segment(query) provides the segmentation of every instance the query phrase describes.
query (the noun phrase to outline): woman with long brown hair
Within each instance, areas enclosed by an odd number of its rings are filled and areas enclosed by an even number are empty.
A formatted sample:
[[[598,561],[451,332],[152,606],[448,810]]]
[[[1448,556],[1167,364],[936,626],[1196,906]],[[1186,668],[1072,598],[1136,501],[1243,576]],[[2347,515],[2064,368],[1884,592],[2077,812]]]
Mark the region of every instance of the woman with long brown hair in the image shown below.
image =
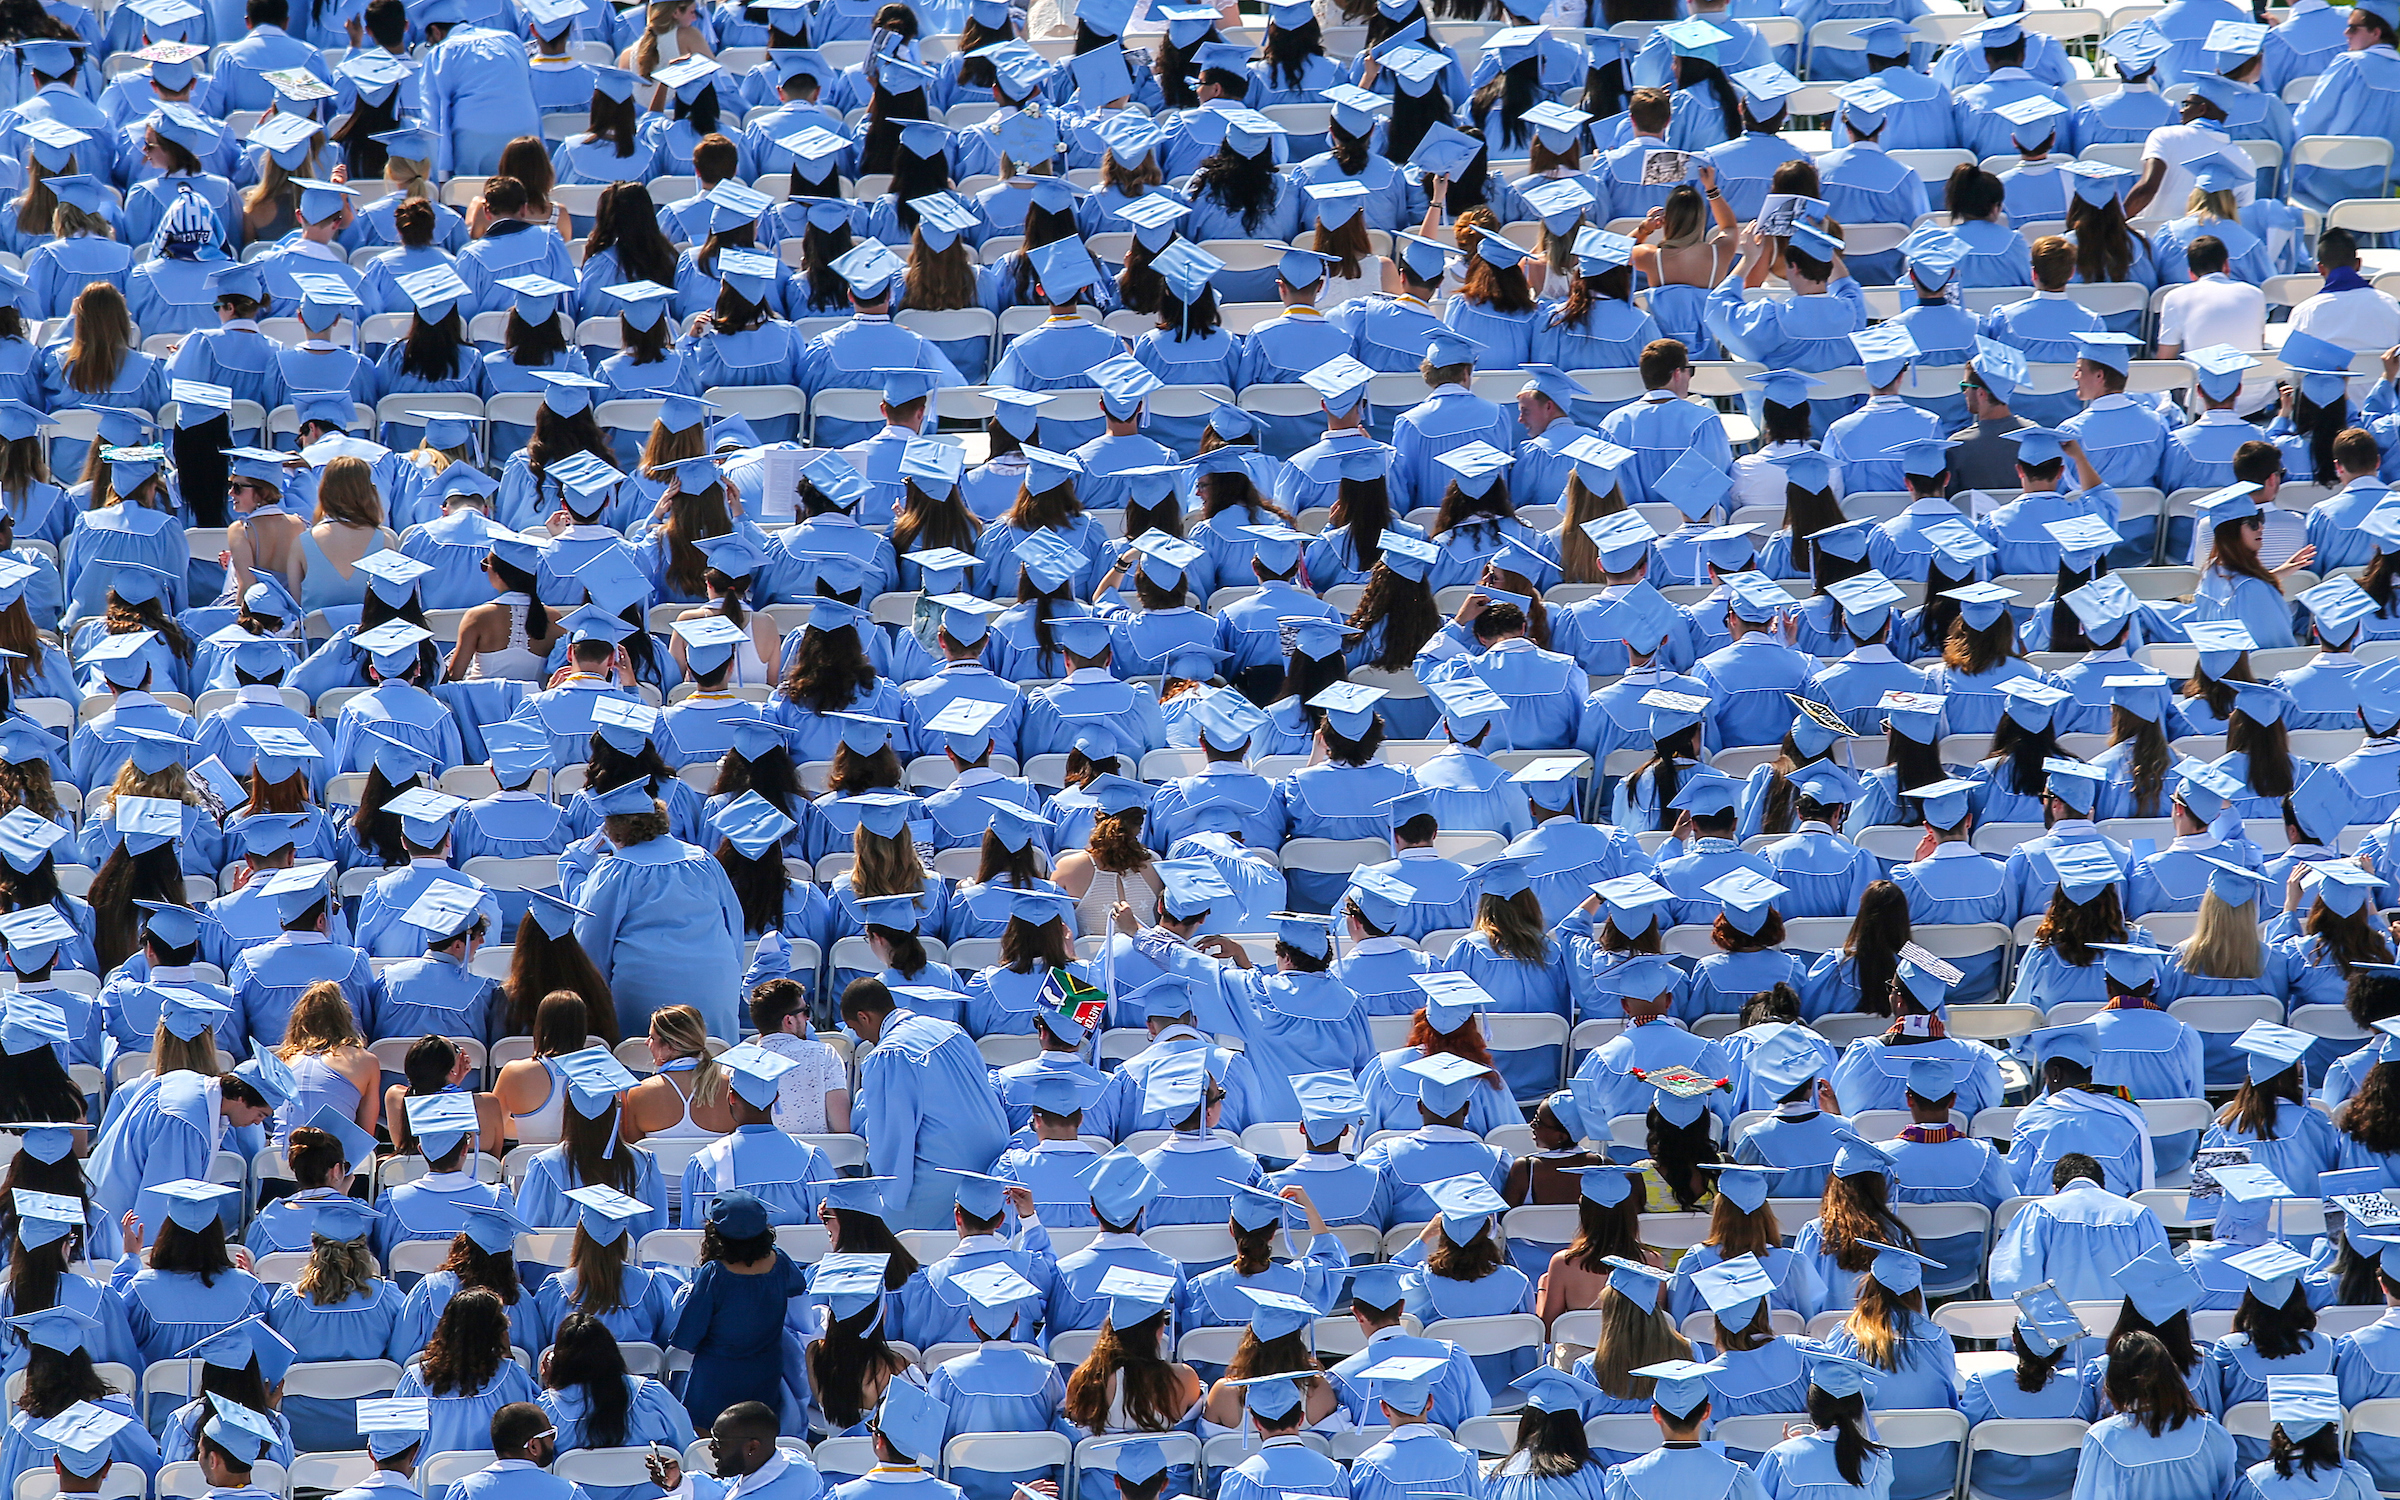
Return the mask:
[[[2146,675],[2127,685],[2109,688],[2108,746],[2092,758],[2092,764],[2109,777],[2100,789],[2094,816],[2099,819],[2167,817],[2168,813],[2168,776],[2174,761],[2166,725],[2170,702],[2164,677],[2152,679]]]
[[[2155,254],[2148,238],[2131,227],[2122,194],[2129,180],[2121,176],[2113,179],[2077,178],[2066,208],[2064,237],[2075,247],[2075,270],[2069,282],[2087,284],[2137,282],[2148,288],[2160,284]]]
[[[2307,566],[2315,558],[2314,548],[2305,546],[2274,568],[2266,568],[2258,552],[2264,535],[2264,517],[2255,500],[2247,497],[2218,503],[2206,513],[2212,525],[2195,597],[2195,619],[2238,621],[2249,630],[2257,648],[2272,649],[2296,645],[2291,608],[2283,593],[2283,578]]]
[[[1276,1301],[1257,1301],[1236,1293],[1227,1300],[1241,1305],[1227,1310],[1235,1314],[1228,1326],[1243,1326],[1243,1332],[1221,1378],[1215,1383],[1199,1413],[1203,1432],[1244,1430],[1250,1392],[1241,1383],[1277,1374],[1290,1376],[1300,1389],[1302,1425],[1325,1420],[1342,1406],[1314,1351],[1310,1330],[1314,1319],[1314,1303],[1297,1292],[1262,1286],[1260,1290],[1280,1293]],[[1269,1207],[1253,1202],[1272,1224],[1281,1224],[1281,1203]],[[1263,1266],[1267,1259],[1262,1252],[1255,1258]],[[1243,1198],[1236,1194],[1237,1215]]]
[[[2058,878],[2030,948],[2024,953],[2010,1001],[2046,1006],[2069,1001],[2106,1002],[2105,973],[2097,944],[2150,944],[2149,932],[2124,918],[2123,879],[2106,844],[2062,846],[2052,864]]]
[[[613,1045],[620,1033],[609,985],[576,939],[573,923],[582,911],[550,891],[534,891],[515,936],[509,975],[501,989],[506,1034],[554,1036],[566,1051],[580,1049],[585,1032]],[[536,1015],[552,996],[564,992],[582,1001],[586,1019],[570,1039],[563,1019],[555,1033],[542,1029]]]
[[[588,128],[581,136],[562,139],[550,155],[550,167],[556,184],[608,186],[614,184],[644,182],[656,174],[654,145],[640,130],[641,117],[634,104],[635,80],[620,78],[596,79],[588,105]]]
[[[531,1376],[511,1357],[513,1307],[504,1304],[500,1292],[481,1284],[462,1287],[441,1309],[439,1319],[422,1343],[423,1357],[403,1373],[396,1396],[434,1398],[423,1445],[427,1451],[489,1452],[491,1418],[505,1404],[538,1402],[540,1393]]]
[[[665,1346],[674,1327],[676,1282],[643,1266],[634,1253],[640,1234],[664,1225],[665,1212],[652,1202],[628,1194],[629,1201],[612,1200],[607,1209],[580,1199],[566,1267],[546,1277],[534,1295],[534,1314],[546,1341],[557,1339],[566,1323],[581,1317],[596,1321],[618,1340]],[[655,1160],[644,1172],[657,1190]],[[623,1150],[620,1155],[646,1157],[647,1153]]]
[[[428,276],[406,293],[412,305],[407,333],[387,346],[378,361],[378,376],[390,394],[484,394],[483,363],[466,336],[466,316],[458,304],[470,293],[454,272],[445,277]]]
[[[1183,1427],[1203,1395],[1203,1381],[1189,1365],[1174,1361],[1164,1347],[1168,1317],[1163,1294],[1139,1290],[1107,1299],[1108,1314],[1089,1353],[1070,1376],[1060,1415],[1088,1435],[1163,1433]],[[1099,1482],[1087,1473],[1085,1482]]]
[[[2085,1432],[2077,1465],[2076,1488],[2092,1496],[2139,1492],[2166,1495],[2230,1495],[2240,1474],[2235,1442],[2192,1393],[2165,1343],[2152,1333],[2133,1331],[2111,1339],[2104,1380],[2105,1409],[2114,1409]]]
[[[98,869],[88,893],[95,956],[106,974],[140,951],[143,914],[138,904],[148,902],[188,907],[185,863],[206,863],[207,855],[186,861],[192,844],[203,842],[209,822],[178,763],[158,772],[144,772],[139,761],[127,760],[103,805],[96,806],[85,834],[87,856],[97,857]]]
[[[1841,1148],[1826,1184],[1818,1217],[1802,1225],[1794,1242],[1794,1253],[1809,1264],[1823,1292],[1822,1309],[1855,1307],[1858,1300],[1857,1286],[1880,1252],[1890,1246],[1913,1252],[1918,1240],[1893,1211],[1889,1196],[1894,1164],[1890,1155],[1866,1142],[1850,1141]]]
[[[1444,622],[1430,579],[1442,555],[1430,541],[1386,531],[1379,539],[1381,555],[1369,572],[1359,604],[1346,623],[1362,633],[1349,652],[1350,664],[1385,671],[1408,671],[1416,657],[1441,630]]]
[[[1074,901],[1078,930],[1086,936],[1122,931],[1117,913],[1122,907],[1138,929],[1156,922],[1164,883],[1152,869],[1153,855],[1141,837],[1150,802],[1150,788],[1122,777],[1108,777],[1086,788],[1098,801],[1099,810],[1086,845],[1059,855],[1052,875],[1059,889]]]
[[[603,188],[579,272],[577,306],[582,317],[603,316],[613,312],[647,330],[662,327],[662,320],[638,316],[637,309],[666,310],[664,299],[605,292],[605,288],[642,284],[666,288],[676,295],[672,309],[679,317],[704,310],[709,290],[693,269],[689,255],[679,252],[660,225],[658,207],[641,181],[619,180]],[[667,319],[663,323],[670,346],[678,320]]]
[[[1661,1257],[1640,1242],[1641,1196],[1635,1191],[1634,1177],[1625,1167],[1604,1162],[1562,1169],[1579,1179],[1576,1238],[1552,1256],[1537,1283],[1535,1312],[1549,1324],[1565,1311],[1608,1306],[1607,1290],[1618,1283],[1621,1262],[1656,1267]]]
[[[2199,1142],[2202,1150],[2222,1146],[2247,1147],[2251,1161],[2272,1171],[2297,1194],[2315,1193],[2318,1174],[2340,1166],[2341,1138],[2328,1115],[2307,1105],[2304,1062],[2311,1040],[2308,1034],[2258,1021],[2233,1042],[2234,1050],[2245,1056],[2246,1075]]]
[[[1717,358],[1715,338],[1707,331],[1703,310],[1705,293],[1723,280],[1735,264],[1739,223],[1724,197],[1716,191],[1714,167],[1704,161],[1698,167],[1699,185],[1680,184],[1669,191],[1662,206],[1649,211],[1632,233],[1631,269],[1651,287],[1650,310],[1664,336],[1683,342],[1691,359]],[[1711,64],[1699,58],[1678,58],[1678,72],[1710,70],[1712,77],[1693,80],[1695,107],[1705,109],[1710,82],[1721,97],[1733,92]]]
[[[1570,1013],[1570,965],[1566,945],[1551,934],[1539,900],[1531,887],[1530,862],[1520,859],[1494,859],[1475,871],[1481,885],[1471,930],[1453,943],[1443,959],[1443,968],[1468,975],[1494,999],[1494,1013]],[[1549,1049],[1500,1054],[1496,1063],[1513,1092],[1540,1094],[1556,1081],[1557,1058]]]
[[[43,349],[42,388],[50,412],[86,407],[111,407],[155,411],[169,400],[167,371],[163,361],[140,350],[134,338],[134,327],[123,291],[106,281],[94,281],[75,294],[68,337]],[[84,445],[70,441],[59,445],[55,460],[65,468],[81,467],[86,451]]]

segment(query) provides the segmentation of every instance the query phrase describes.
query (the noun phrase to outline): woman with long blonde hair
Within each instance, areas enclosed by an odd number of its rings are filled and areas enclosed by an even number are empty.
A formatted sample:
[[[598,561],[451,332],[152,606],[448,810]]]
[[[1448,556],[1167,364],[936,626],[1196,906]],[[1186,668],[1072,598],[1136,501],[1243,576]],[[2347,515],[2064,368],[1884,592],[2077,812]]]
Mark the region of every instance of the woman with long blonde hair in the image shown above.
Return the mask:
[[[313,1118],[320,1108],[330,1108],[371,1133],[378,1127],[380,1064],[369,1050],[341,987],[330,980],[311,984],[295,1003],[277,1050],[293,1073],[294,1098],[279,1112],[284,1130]]]
[[[2163,1008],[2184,997],[2268,993],[2293,994],[2299,956],[2293,944],[2263,940],[2257,881],[2249,876],[2213,873],[2199,903],[2192,935],[2176,946],[2173,961],[2162,963],[2154,1003]],[[2207,1088],[2234,1088],[2245,1073],[2241,1054],[2233,1050],[2234,1033],[2201,1032]]]
[[[257,181],[243,194],[240,204],[242,241],[246,243],[271,242],[303,226],[298,213],[299,188],[294,185],[294,179],[318,179],[326,175],[320,170],[321,130],[315,130],[297,146],[264,151],[257,159]]]
[[[729,1105],[730,1080],[711,1049],[708,1027],[700,1012],[689,1005],[663,1007],[651,1016],[647,1045],[657,1070],[624,1097],[621,1134],[628,1143],[654,1138],[675,1141],[710,1141],[735,1128]]]
[[[1693,1347],[1679,1330],[1667,1302],[1668,1272],[1637,1266],[1612,1266],[1596,1302],[1601,1317],[1594,1347],[1574,1363],[1571,1373],[1598,1388],[1603,1395],[1593,1403],[1595,1413],[1647,1413],[1652,1406],[1655,1378],[1632,1373],[1650,1365],[1691,1358]],[[1604,1464],[1630,1461],[1611,1450],[1594,1450]]]
[[[642,81],[649,82],[658,67],[686,56],[714,56],[698,23],[698,7],[693,0],[655,0],[646,7],[644,33],[617,59],[617,66],[633,71]],[[661,97],[649,102],[653,110],[664,107]]]

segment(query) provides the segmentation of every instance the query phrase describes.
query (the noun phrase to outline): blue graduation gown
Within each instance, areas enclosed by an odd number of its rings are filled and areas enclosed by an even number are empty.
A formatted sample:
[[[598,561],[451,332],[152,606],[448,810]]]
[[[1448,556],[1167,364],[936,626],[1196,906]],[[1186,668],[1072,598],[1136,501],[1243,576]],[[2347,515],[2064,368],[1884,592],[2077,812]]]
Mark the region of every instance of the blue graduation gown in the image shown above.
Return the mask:
[[[768,1206],[771,1223],[812,1222],[823,1199],[823,1185],[836,1175],[822,1151],[764,1122],[741,1126],[695,1153],[683,1173],[679,1191],[686,1223],[696,1223],[717,1194],[739,1188],[758,1196]]]
[[[739,904],[722,866],[708,852],[668,837],[623,849],[600,863],[583,886],[578,902],[589,913],[576,921],[577,938],[612,988],[623,1027],[645,1026],[651,1013],[670,1004],[698,1003],[713,1035],[729,1038],[740,1035],[736,998],[742,968],[744,925]]]
[[[290,1286],[279,1287],[268,1301],[266,1320],[304,1360],[371,1359],[385,1358],[404,1363],[419,1347],[403,1340],[402,1295],[391,1282],[379,1279],[337,1304],[322,1307]],[[293,1395],[286,1398],[280,1412],[292,1425],[294,1446],[304,1451],[347,1448],[360,1443],[353,1401]]]

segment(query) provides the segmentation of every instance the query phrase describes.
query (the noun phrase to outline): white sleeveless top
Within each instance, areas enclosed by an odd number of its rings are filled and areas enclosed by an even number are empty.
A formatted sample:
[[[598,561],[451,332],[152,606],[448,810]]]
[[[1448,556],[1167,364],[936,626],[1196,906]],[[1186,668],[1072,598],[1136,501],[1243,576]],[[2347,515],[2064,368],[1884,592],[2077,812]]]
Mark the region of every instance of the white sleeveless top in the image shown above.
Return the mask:
[[[541,1057],[540,1062],[549,1078],[550,1090],[545,1102],[532,1111],[510,1116],[516,1123],[515,1135],[520,1142],[528,1144],[555,1144],[563,1140],[563,1116],[568,1090],[557,1063],[551,1059]]]
[[[510,680],[539,683],[547,676],[546,659],[532,650],[526,630],[525,609],[532,601],[524,593],[511,592],[500,595],[493,601],[508,609],[508,642],[502,650],[476,653],[467,673],[470,680]]]

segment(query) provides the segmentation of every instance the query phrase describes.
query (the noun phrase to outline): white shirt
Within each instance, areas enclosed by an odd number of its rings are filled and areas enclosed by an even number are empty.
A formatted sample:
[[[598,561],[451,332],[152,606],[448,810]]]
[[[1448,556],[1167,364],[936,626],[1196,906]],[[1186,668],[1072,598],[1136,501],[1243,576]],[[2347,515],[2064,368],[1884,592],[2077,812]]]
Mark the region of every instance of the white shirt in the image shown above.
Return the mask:
[[[2376,353],[2400,343],[2400,302],[2371,287],[2332,293],[2320,293],[2306,299],[2292,311],[2289,329],[2319,337],[2353,352],[2372,351]]]
[[[2164,162],[2164,172],[2151,205],[2162,213],[2180,218],[2195,183],[2190,164],[2216,154],[2237,166],[2243,175],[2233,194],[2239,207],[2249,207],[2255,196],[2255,162],[2221,130],[2211,130],[2198,125],[2178,124],[2154,129],[2144,143],[2141,160]]]
[[[2262,348],[2265,308],[2263,291],[2219,272],[2171,289],[2163,300],[2158,343],[2178,345],[2187,352],[2223,343],[2242,350]]]

